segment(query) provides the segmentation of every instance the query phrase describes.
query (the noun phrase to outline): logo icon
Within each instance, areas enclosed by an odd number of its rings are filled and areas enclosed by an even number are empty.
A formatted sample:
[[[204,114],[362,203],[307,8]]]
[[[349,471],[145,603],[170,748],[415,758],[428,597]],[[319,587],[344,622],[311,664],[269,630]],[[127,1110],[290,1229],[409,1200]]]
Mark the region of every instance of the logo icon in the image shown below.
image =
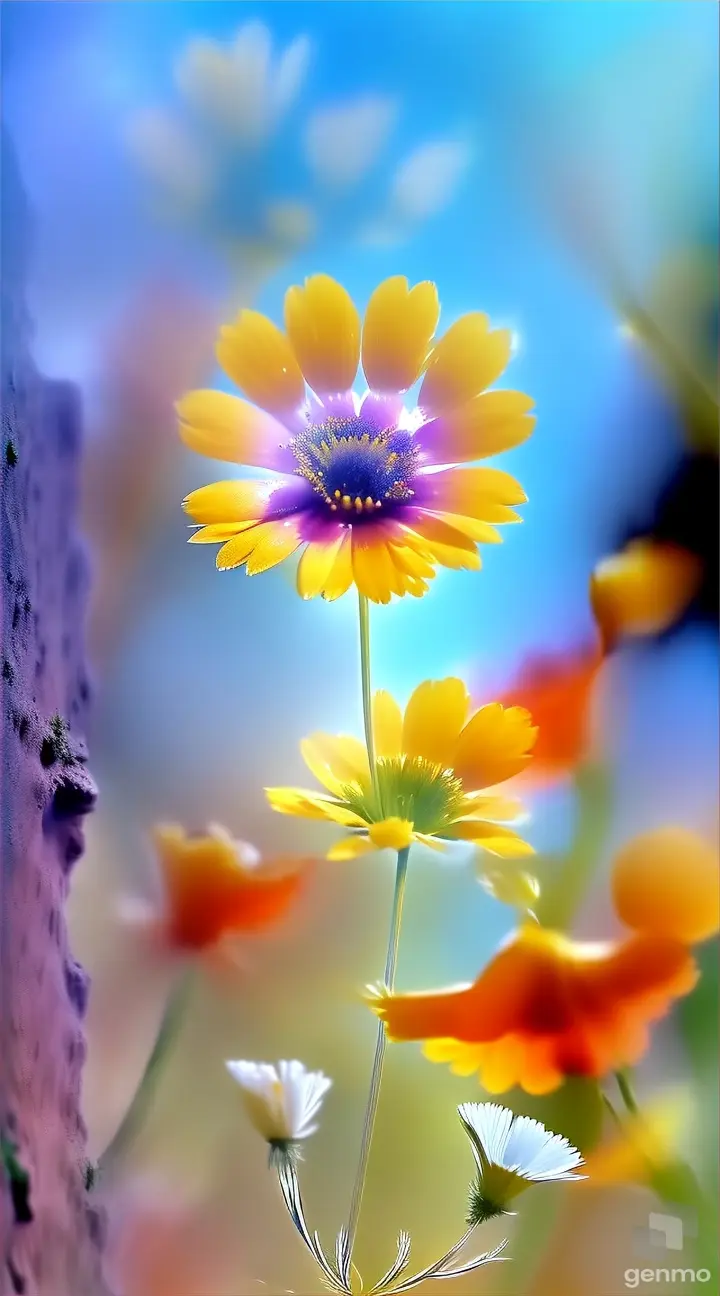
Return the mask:
[[[648,1223],[651,1245],[674,1251],[682,1251],[683,1247],[685,1230],[683,1218],[679,1217],[656,1213],[649,1213]]]
[[[683,1252],[686,1239],[697,1237],[697,1222],[691,1214],[676,1215],[654,1212],[650,1212],[646,1226],[636,1231],[636,1237],[639,1247],[645,1252],[649,1244],[652,1248],[670,1252]]]

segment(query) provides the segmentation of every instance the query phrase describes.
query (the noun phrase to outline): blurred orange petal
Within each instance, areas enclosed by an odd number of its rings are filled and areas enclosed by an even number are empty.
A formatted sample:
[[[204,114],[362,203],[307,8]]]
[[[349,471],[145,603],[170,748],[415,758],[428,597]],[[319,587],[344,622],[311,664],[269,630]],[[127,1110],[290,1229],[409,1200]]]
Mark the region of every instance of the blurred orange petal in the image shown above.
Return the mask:
[[[243,843],[236,842],[221,828],[213,827],[203,836],[192,836],[176,825],[157,827],[154,837],[165,888],[167,940],[176,948],[200,950],[211,946],[229,934],[256,932],[274,924],[282,918],[298,893],[308,861],[297,857],[289,857],[258,864],[256,853]]]
[[[691,944],[706,939],[718,931],[720,924],[720,863],[717,850],[693,832],[679,827],[667,827],[633,837],[616,855],[612,872],[613,901],[618,915],[629,927]]]
[[[496,1093],[519,1083],[528,1092],[538,1094],[555,1089],[566,1075],[599,1076],[637,1061],[647,1047],[649,1023],[665,1014],[674,1000],[692,989],[697,979],[697,965],[681,943],[641,934],[620,943],[602,945],[579,942],[528,923],[497,953],[472,986],[431,993],[376,996],[370,1005],[385,1024],[390,1040],[426,1040],[432,1059],[447,1061],[464,1075],[478,1070],[482,1085]]]
[[[680,619],[695,595],[701,579],[701,566],[696,556],[675,545],[643,539],[630,542],[623,551],[601,561],[595,569],[590,582],[590,597],[593,610],[606,650],[611,650],[623,637],[654,636],[670,628]]]
[[[533,749],[533,759],[527,775],[531,781],[543,784],[570,774],[588,754],[591,736],[591,701],[603,658],[599,645],[561,654],[553,658],[531,659],[524,666],[499,700],[504,707],[521,706],[530,712],[538,729],[537,740]]]

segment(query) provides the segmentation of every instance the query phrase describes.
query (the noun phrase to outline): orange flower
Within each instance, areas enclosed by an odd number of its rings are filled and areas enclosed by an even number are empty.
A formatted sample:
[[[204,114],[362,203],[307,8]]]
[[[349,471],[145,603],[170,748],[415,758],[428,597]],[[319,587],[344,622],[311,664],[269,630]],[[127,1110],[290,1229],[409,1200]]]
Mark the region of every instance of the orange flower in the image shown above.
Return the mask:
[[[453,1071],[464,1076],[478,1071],[482,1085],[491,1093],[501,1093],[518,1084],[535,1095],[552,1091],[569,1075],[598,1076],[636,1062],[648,1046],[648,1024],[666,1013],[673,1000],[691,991],[697,979],[697,967],[685,946],[674,940],[642,933],[615,944],[577,943],[560,934],[528,923],[510,938],[472,985],[438,992],[393,995],[376,991],[370,1005],[385,1024],[390,1040],[426,1040],[425,1053],[431,1060],[449,1062]]]
[[[539,731],[532,765],[525,777],[534,781],[547,782],[570,774],[586,755],[590,741],[590,708],[592,692],[604,657],[597,645],[547,658],[531,658],[522,667],[517,677],[499,700],[505,707],[519,705],[530,712]]]
[[[613,899],[617,914],[629,927],[691,944],[704,940],[717,932],[720,925],[720,871],[717,851],[694,833],[680,827],[667,827],[636,836],[621,849],[614,861],[612,876]]]
[[[271,926],[283,917],[300,889],[307,860],[294,857],[278,858],[260,865],[257,851],[246,843],[234,840],[224,828],[212,824],[205,835],[193,836],[176,824],[156,827],[153,834],[163,882],[164,904],[160,913],[146,911],[143,916],[173,949],[198,952],[214,946],[226,937],[259,931]]]
[[[696,556],[675,545],[641,538],[629,543],[624,550],[601,561],[592,575],[590,585],[590,599],[606,652],[611,650],[622,638],[658,635],[675,624],[685,612],[697,591],[701,576],[701,565]]]

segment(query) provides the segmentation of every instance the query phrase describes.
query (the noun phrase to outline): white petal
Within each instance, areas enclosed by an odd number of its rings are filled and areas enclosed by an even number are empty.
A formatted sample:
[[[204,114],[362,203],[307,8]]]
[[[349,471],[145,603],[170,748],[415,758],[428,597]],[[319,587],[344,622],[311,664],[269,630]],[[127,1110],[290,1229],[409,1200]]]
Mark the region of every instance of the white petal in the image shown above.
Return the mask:
[[[297,202],[283,202],[271,205],[266,210],[265,221],[267,229],[272,238],[281,244],[292,247],[298,247],[307,242],[314,233],[316,226],[316,219],[311,207]]]
[[[160,109],[148,109],[137,112],[131,119],[125,133],[126,144],[136,161],[147,175],[166,189],[174,200],[185,203],[198,203],[209,191],[212,180],[213,165],[207,151],[203,149],[186,128],[168,112]]]
[[[282,1060],[276,1065],[238,1060],[225,1062],[227,1069],[240,1086],[247,1113],[256,1130],[270,1143],[277,1140],[294,1141],[306,1138],[317,1129],[314,1119],[319,1111],[323,1097],[332,1083],[322,1072],[308,1072],[301,1062]]]
[[[282,1100],[282,1087],[275,1067],[270,1064],[239,1060],[226,1062],[227,1069],[241,1087],[245,1108],[251,1123],[266,1141],[289,1138],[288,1125]]]
[[[504,1164],[509,1168],[521,1168],[524,1173],[527,1166],[542,1154],[552,1136],[540,1122],[526,1116],[515,1117],[506,1147]]]
[[[452,201],[457,187],[470,161],[470,148],[462,142],[449,142],[429,143],[421,146],[408,156],[395,173],[392,185],[391,204],[393,211],[399,219],[412,222],[419,221],[434,215]]]
[[[276,120],[288,109],[296,98],[306,74],[311,51],[310,41],[304,36],[294,40],[282,54],[273,76],[272,94],[273,112]]]
[[[497,1165],[505,1165],[504,1155],[513,1119],[513,1113],[501,1105],[490,1103],[466,1103],[457,1108],[460,1116],[470,1135],[474,1152],[480,1147],[486,1160]]]
[[[309,119],[305,133],[305,151],[308,162],[318,178],[325,183],[340,186],[347,186],[357,183],[373,163],[385,142],[396,116],[395,102],[383,96],[365,95],[349,103],[335,105],[317,112]]]

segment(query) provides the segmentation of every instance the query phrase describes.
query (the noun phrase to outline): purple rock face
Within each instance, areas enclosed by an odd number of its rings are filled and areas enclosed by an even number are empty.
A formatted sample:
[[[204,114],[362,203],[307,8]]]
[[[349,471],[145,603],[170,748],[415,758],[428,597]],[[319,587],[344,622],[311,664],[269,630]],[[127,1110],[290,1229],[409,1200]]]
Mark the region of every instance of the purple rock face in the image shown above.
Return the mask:
[[[0,538],[2,597],[0,756],[1,859],[0,864],[0,1135],[5,1169],[0,1169],[0,1293],[23,1293],[27,1296],[101,1296],[100,1250],[102,1230],[85,1188],[85,1131],[80,1114],[81,1072],[85,1050],[82,1022],[88,996],[88,978],[69,950],[63,909],[70,869],[83,850],[82,818],[94,805],[95,794],[81,737],[90,693],[84,656],[83,631],[88,568],[76,528],[80,417],[77,394],[69,385],[45,380],[35,369],[30,354],[30,329],[22,295],[27,248],[27,216],[12,151],[2,142],[2,321],[0,369],[2,412]]]

